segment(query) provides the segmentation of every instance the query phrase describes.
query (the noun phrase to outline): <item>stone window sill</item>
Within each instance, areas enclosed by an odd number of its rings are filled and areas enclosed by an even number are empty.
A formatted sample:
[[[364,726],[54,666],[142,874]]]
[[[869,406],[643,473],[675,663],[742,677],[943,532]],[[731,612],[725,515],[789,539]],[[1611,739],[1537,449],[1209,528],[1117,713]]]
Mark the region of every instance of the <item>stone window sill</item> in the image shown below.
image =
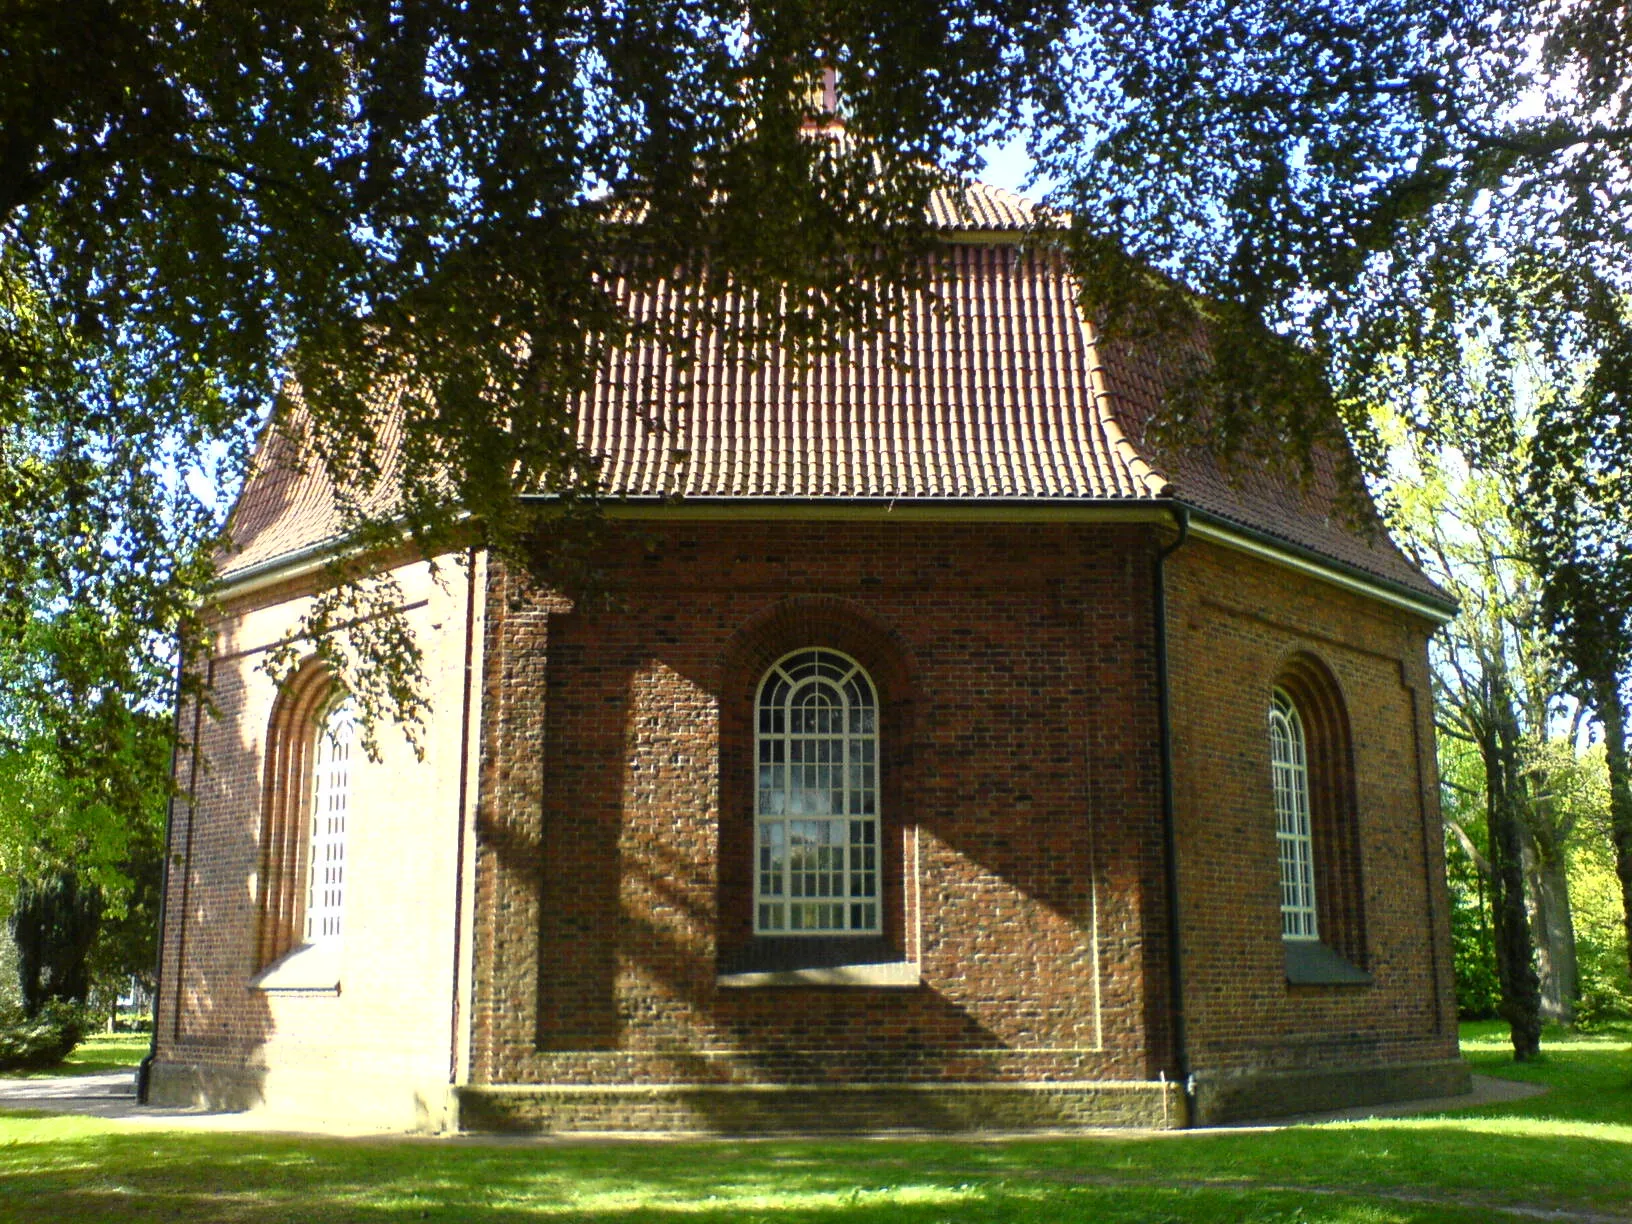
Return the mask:
[[[811,987],[889,989],[915,989],[921,984],[920,966],[916,962],[892,962],[725,973],[717,974],[716,983],[720,989],[748,989],[774,987]]]
[[[1317,940],[1307,939],[1283,939],[1286,958],[1286,978],[1290,985],[1371,985],[1373,980],[1372,976],[1352,963],[1331,947]]]
[[[299,945],[252,978],[249,983],[249,988],[269,993],[320,995],[338,995],[340,991],[340,949],[337,943],[331,942]]]

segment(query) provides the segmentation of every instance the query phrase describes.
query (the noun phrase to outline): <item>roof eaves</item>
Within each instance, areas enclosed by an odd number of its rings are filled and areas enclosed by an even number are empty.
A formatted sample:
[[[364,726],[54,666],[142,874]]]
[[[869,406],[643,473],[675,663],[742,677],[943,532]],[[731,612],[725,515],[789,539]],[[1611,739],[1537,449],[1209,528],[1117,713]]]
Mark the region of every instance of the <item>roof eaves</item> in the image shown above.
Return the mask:
[[[228,568],[219,573],[210,586],[210,591],[216,598],[239,597],[260,589],[314,572],[346,552],[346,537],[341,534],[321,539],[289,552],[271,557],[236,571]]]
[[[1385,598],[1386,602],[1417,613],[1441,625],[1456,616],[1460,604],[1434,586],[1434,593],[1414,588],[1389,577],[1336,558],[1303,544],[1177,500],[1174,505],[1186,504],[1191,520],[1191,533],[1197,537],[1268,558],[1326,579],[1334,584]]]
[[[1003,245],[1055,243],[1063,237],[1063,232],[1047,226],[1021,226],[997,227],[986,225],[973,225],[967,228],[944,226],[937,226],[934,231],[935,240],[950,245],[993,246]]]
[[[1109,498],[1023,497],[933,498],[852,497],[848,498],[627,496],[603,501],[600,506],[609,518],[714,521],[736,519],[795,519],[837,521],[886,517],[930,521],[1058,521],[1147,522],[1171,520],[1181,509],[1189,515],[1195,536],[1254,554],[1445,624],[1459,607],[1451,597],[1422,590],[1289,539],[1240,523],[1173,496],[1149,494],[1138,497]],[[559,500],[552,494],[530,494],[522,501],[543,507]]]
[[[840,520],[885,517],[939,521],[980,519],[989,521],[1095,519],[1102,521],[1159,521],[1168,516],[1154,497],[916,496],[771,496],[737,495],[669,496],[654,494],[632,494],[603,498],[598,505],[607,518],[659,518],[701,520],[758,519]],[[556,504],[562,499],[552,493],[523,494],[522,502],[543,508]]]
[[[1293,542],[1169,497],[1119,498],[763,498],[741,497],[685,498],[634,495],[600,503],[609,518],[664,518],[696,521],[756,518],[838,520],[887,517],[923,521],[942,520],[1153,522],[1176,518],[1181,510],[1188,514],[1194,536],[1248,552],[1404,609],[1443,625],[1459,610],[1456,601],[1443,593],[1429,594]],[[347,550],[345,536],[333,536],[235,572],[223,572],[211,589],[217,599],[234,598],[315,572]],[[554,494],[530,494],[521,500],[542,507],[560,501]]]

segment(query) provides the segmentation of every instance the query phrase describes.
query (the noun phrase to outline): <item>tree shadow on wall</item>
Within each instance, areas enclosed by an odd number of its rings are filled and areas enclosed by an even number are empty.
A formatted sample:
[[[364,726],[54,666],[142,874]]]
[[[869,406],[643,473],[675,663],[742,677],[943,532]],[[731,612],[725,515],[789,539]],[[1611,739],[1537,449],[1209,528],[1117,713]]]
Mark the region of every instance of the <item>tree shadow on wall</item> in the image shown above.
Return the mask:
[[[718,682],[705,649],[650,651],[657,636],[640,625],[593,626],[575,616],[553,618],[550,636],[548,700],[541,821],[535,846],[515,834],[491,844],[512,872],[533,873],[538,892],[536,1053],[505,1078],[544,1083],[612,1083],[836,1085],[994,1079],[993,1059],[1014,1041],[983,1024],[975,1007],[925,985],[910,991],[797,988],[723,991],[715,982],[719,898],[714,821],[722,803],[711,767],[718,741],[686,735],[687,719],[717,731]],[[969,797],[922,807],[951,813],[926,822],[924,829],[963,865],[971,894],[994,879],[1049,916],[1053,943],[1042,954],[1078,964],[1091,946],[1088,883],[1061,864],[1086,859],[1084,822],[1065,820],[1047,804],[1033,804],[1024,784],[1005,776]],[[1080,751],[1083,728],[1069,719],[1047,736],[1018,715],[1004,723],[1010,736],[1029,740],[1047,770],[1069,772],[1068,754]],[[763,1130],[765,1109],[728,1094],[696,1093],[687,1102],[704,1128]],[[896,1115],[929,1129],[971,1125],[970,1117],[920,1092],[921,1104],[894,1103]],[[852,1116],[825,1102],[800,1112],[843,1129],[865,1128],[880,1115],[859,1098]],[[970,813],[972,806],[1010,810],[1000,829]],[[1060,1024],[1040,1005],[1018,1023]],[[966,758],[965,747],[949,740],[940,751]],[[963,925],[978,934],[981,916],[971,913]],[[630,822],[631,811],[657,818]]]

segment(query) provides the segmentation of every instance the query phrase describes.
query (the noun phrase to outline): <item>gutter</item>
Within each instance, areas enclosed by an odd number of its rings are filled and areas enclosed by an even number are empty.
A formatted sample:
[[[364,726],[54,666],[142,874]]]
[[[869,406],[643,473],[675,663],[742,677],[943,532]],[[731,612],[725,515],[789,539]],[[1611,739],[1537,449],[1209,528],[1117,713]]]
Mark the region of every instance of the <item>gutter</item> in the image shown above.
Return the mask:
[[[315,573],[335,561],[358,555],[370,550],[371,545],[355,542],[344,534],[328,536],[289,552],[272,557],[216,579],[208,588],[215,599],[237,598],[271,586]],[[469,515],[460,511],[455,522],[468,521]],[[397,519],[394,524],[401,526],[405,520]],[[452,553],[456,549],[451,546],[446,550]]]
[[[1414,613],[1439,625],[1449,622],[1457,613],[1459,604],[1448,596],[1440,597],[1417,591],[1325,555],[1314,549],[1194,507],[1185,507],[1193,518],[1192,531],[1197,538],[1237,549]]]
[[[1157,552],[1153,569],[1155,646],[1157,668],[1161,804],[1164,850],[1164,881],[1167,927],[1169,932],[1168,965],[1169,1010],[1176,1075],[1185,1096],[1185,1125],[1194,1125],[1195,1112],[1194,1080],[1189,1062],[1183,969],[1174,770],[1172,743],[1169,650],[1165,569],[1166,560],[1188,541],[1191,525],[1189,508],[1179,502],[1173,505],[1173,519],[1178,531],[1175,539]]]
[[[1155,522],[1167,520],[1166,499],[1135,496],[1105,498],[1008,496],[954,497],[838,496],[802,497],[780,496],[694,496],[648,494],[603,498],[596,504],[606,519],[663,519],[707,521],[744,518],[831,521],[886,518],[900,520],[951,521],[1066,521],[1091,517],[1100,521]],[[552,494],[522,494],[522,503],[545,508],[560,505],[561,499]]]
[[[1195,538],[1242,551],[1443,625],[1456,615],[1457,602],[1411,588],[1305,546],[1198,508],[1177,498],[1040,498],[1014,497],[973,499],[864,497],[807,499],[735,497],[703,498],[645,495],[600,502],[601,513],[609,520],[735,521],[743,519],[805,521],[875,521],[884,518],[902,521],[1081,522],[1150,523],[1188,518]],[[211,591],[216,599],[235,598],[317,572],[336,558],[363,550],[341,537],[330,537],[219,579]],[[521,503],[545,509],[560,503],[553,494],[531,494],[521,496]]]
[[[355,546],[346,548],[343,537],[330,537],[248,567],[213,585],[212,592],[217,598],[239,597],[276,584],[316,572],[346,553],[360,550]]]
[[[677,521],[729,521],[749,518],[803,521],[875,521],[882,517],[905,521],[1083,521],[1148,523],[1174,519],[1181,510],[1192,519],[1192,533],[1198,539],[1236,549],[1409,612],[1442,626],[1456,615],[1455,600],[1435,598],[1293,542],[1210,513],[1176,499],[981,499],[978,503],[957,499],[835,498],[797,502],[778,498],[683,499],[649,496],[602,503],[602,513],[609,520],[664,518]],[[238,598],[321,570],[335,558],[359,549],[334,536],[256,565],[218,581],[212,592],[217,599]],[[523,503],[547,508],[558,500],[548,495],[524,495]]]

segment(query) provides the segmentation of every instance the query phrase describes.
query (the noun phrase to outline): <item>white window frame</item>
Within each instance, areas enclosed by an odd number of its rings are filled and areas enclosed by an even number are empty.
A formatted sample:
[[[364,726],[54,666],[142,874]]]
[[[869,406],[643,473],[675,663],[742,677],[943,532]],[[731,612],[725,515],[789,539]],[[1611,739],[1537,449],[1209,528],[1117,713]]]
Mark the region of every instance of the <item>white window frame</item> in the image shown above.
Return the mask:
[[[808,647],[786,654],[767,670],[756,691],[754,714],[754,928],[756,935],[793,936],[877,935],[882,932],[879,714],[876,690],[865,670],[853,658],[831,649]]]
[[[312,755],[313,766],[310,804],[304,932],[306,944],[332,944],[341,938],[347,870],[346,853],[356,721],[350,702],[343,698],[328,706],[317,726]]]
[[[1269,715],[1273,793],[1276,816],[1281,895],[1282,937],[1287,940],[1315,941],[1319,939],[1314,871],[1307,749],[1307,740],[1298,708],[1288,693],[1278,687],[1274,690]]]

